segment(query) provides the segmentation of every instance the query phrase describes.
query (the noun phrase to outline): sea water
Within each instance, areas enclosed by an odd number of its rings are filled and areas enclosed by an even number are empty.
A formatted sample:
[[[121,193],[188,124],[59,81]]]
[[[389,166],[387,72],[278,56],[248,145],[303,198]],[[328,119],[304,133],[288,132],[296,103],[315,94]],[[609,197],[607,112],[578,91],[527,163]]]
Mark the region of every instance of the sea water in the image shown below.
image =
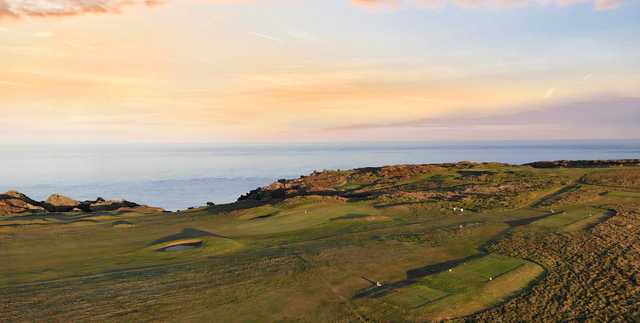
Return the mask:
[[[60,193],[77,199],[120,198],[173,210],[202,205],[208,202],[220,203],[231,202],[250,190],[270,183],[280,178],[295,178],[315,170],[338,169],[399,164],[455,162],[460,161],[494,161],[518,164],[542,160],[575,159],[609,159],[640,158],[640,140],[603,140],[597,141],[506,142],[434,143],[407,142],[399,143],[338,143],[290,144],[164,144],[140,145],[0,145],[0,191],[16,189],[40,201],[52,193]]]

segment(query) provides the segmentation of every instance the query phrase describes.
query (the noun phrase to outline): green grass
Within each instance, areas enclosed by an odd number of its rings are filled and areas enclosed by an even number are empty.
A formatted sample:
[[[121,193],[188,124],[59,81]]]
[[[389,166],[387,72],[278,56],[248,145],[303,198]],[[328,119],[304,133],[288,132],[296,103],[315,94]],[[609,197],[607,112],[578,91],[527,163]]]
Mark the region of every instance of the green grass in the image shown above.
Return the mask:
[[[254,221],[255,215],[248,216],[246,211],[242,214],[238,216],[232,216],[218,226],[216,230],[224,235],[245,236],[273,234],[283,232],[287,232],[306,229],[312,227],[325,225],[338,218],[348,218],[354,214],[380,215],[381,211],[372,207],[369,203],[359,202],[349,203],[333,199],[322,199],[313,203],[302,203],[294,205],[276,205],[271,207],[268,214],[275,214],[267,219],[269,221]],[[261,214],[268,211],[261,211]]]
[[[525,286],[532,280],[542,273],[542,268],[525,260],[495,254],[491,254],[454,267],[449,270],[422,278],[417,286],[410,286],[398,295],[408,295],[403,298],[408,306],[415,305],[420,308],[412,315],[426,315],[433,318],[440,319],[452,318],[469,314],[496,304]],[[393,294],[389,301],[395,301]],[[419,299],[426,300],[419,305]]]
[[[525,260],[492,254],[455,267],[448,271],[426,277],[420,280],[421,283],[432,288],[444,291],[450,293],[458,293],[476,289],[490,281],[491,278],[495,278],[524,264]]]
[[[399,290],[387,297],[387,300],[405,308],[411,309],[420,307],[443,298],[449,295],[449,293],[440,290],[434,289],[422,284],[416,284]]]
[[[566,228],[579,229],[584,226],[580,225],[580,223],[587,224],[601,218],[606,214],[606,210],[590,207],[578,207],[576,208],[570,208],[560,213],[545,218],[532,223],[533,226],[539,227],[551,230],[561,230]]]
[[[200,210],[179,214],[136,215],[132,214],[98,217],[79,226],[67,224],[53,224],[12,228],[11,235],[0,235],[0,258],[8,261],[0,268],[0,289],[35,282],[54,293],[59,280],[81,295],[86,302],[99,301],[91,297],[98,287],[116,295],[127,290],[136,290],[126,298],[130,303],[143,302],[154,294],[152,304],[185,302],[181,308],[157,308],[152,312],[129,314],[128,318],[144,320],[182,313],[195,313],[204,308],[217,311],[219,317],[227,321],[250,320],[269,321],[299,315],[330,319],[325,312],[330,309],[337,314],[344,310],[342,299],[349,299],[355,291],[365,286],[360,276],[367,275],[383,281],[402,280],[409,269],[471,255],[479,246],[506,228],[504,224],[492,223],[472,225],[460,230],[457,224],[469,222],[467,218],[440,215],[429,209],[414,213],[400,208],[378,209],[367,202],[346,202],[330,198],[310,197],[256,208],[213,214]],[[404,232],[437,232],[436,236],[428,233],[421,244],[409,244],[393,240],[379,240],[379,236],[396,236]],[[202,248],[158,253],[157,248],[185,239],[200,239],[204,241]],[[58,304],[55,297],[36,307],[53,306],[64,309],[57,318],[63,320],[78,314],[72,303]],[[391,221],[374,222],[358,221],[371,216],[388,217]],[[125,229],[113,227],[114,221],[126,221],[133,225]],[[259,221],[254,218],[268,214],[275,214]],[[20,287],[27,293],[40,293],[25,287]],[[186,294],[180,294],[180,290],[191,290]],[[114,311],[116,304],[106,306]],[[490,215],[478,215],[477,220]]]
[[[612,191],[607,193],[608,196],[618,197],[627,198],[640,198],[640,192],[636,192],[620,191]]]
[[[338,190],[343,191],[354,191],[359,189],[367,185],[362,184],[354,183],[348,183],[344,185],[339,187],[338,186]]]

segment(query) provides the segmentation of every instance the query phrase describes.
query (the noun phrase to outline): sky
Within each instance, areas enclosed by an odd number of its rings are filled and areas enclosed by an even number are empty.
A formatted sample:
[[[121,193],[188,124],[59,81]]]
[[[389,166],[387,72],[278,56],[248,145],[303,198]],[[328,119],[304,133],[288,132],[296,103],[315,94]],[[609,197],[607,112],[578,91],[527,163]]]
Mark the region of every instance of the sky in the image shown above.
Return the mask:
[[[390,141],[600,139],[639,139],[640,130],[640,0],[621,0],[0,0],[0,143],[94,143]]]

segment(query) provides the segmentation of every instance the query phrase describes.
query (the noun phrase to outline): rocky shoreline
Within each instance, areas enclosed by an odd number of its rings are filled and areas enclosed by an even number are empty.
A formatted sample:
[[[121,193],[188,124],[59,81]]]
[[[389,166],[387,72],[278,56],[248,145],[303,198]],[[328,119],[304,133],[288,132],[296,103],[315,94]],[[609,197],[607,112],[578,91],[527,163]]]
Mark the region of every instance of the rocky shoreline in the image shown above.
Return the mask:
[[[0,216],[5,215],[19,215],[24,214],[47,213],[82,212],[91,213],[89,212],[112,211],[130,208],[149,207],[129,201],[117,199],[107,200],[99,197],[94,200],[79,201],[59,194],[53,194],[44,201],[35,201],[24,194],[16,191],[8,191],[0,195]],[[158,211],[163,211],[158,207]]]
[[[456,163],[424,164],[358,168],[347,171],[335,170],[316,171],[309,175],[294,179],[281,179],[267,186],[255,189],[239,197],[237,201],[260,201],[265,202],[298,196],[313,195],[333,196],[347,199],[368,198],[398,193],[375,187],[384,182],[396,182],[420,174],[427,173],[444,168],[474,168],[481,169],[487,166],[518,166],[501,163],[480,163],[463,161]],[[44,201],[36,201],[17,191],[9,191],[0,195],[0,216],[39,213],[89,212],[112,211],[127,208],[146,208],[164,211],[163,209],[143,205],[125,200],[106,200],[99,197],[94,200],[79,201],[59,194],[53,194]],[[640,166],[640,159],[622,159],[618,160],[572,160],[540,161],[519,165],[535,168],[599,168]],[[375,178],[378,183],[374,183],[366,189],[362,187],[348,187],[344,186],[340,189],[335,189],[352,180],[365,181],[370,178]],[[456,200],[464,198],[464,192],[439,194],[429,197],[444,200]],[[480,171],[475,175],[466,170],[465,175],[480,177],[486,175]],[[212,207],[214,203],[208,202],[207,206]]]

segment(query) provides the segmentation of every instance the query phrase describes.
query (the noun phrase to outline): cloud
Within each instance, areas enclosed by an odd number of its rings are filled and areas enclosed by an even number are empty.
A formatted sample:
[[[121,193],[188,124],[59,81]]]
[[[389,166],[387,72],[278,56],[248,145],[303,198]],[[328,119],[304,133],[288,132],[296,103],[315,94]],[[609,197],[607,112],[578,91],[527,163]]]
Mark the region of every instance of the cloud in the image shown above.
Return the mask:
[[[27,84],[15,82],[10,81],[6,81],[0,80],[0,87],[5,87],[3,86],[10,87],[28,87],[29,85]]]
[[[55,35],[51,32],[47,31],[43,31],[41,32],[37,32],[33,34],[33,37],[40,38],[49,38],[54,36]]]
[[[601,11],[610,10],[615,9],[621,6],[624,2],[624,0],[596,0],[594,7],[596,10]]]
[[[170,1],[179,2],[176,0],[0,0],[0,18],[42,17],[61,16],[72,16],[86,14],[120,13],[124,7],[135,5],[156,6]],[[406,6],[418,8],[441,8],[448,5],[466,9],[483,8],[494,8],[494,9],[527,7],[532,5],[561,7],[584,3],[592,3],[594,10],[601,11],[615,9],[623,5],[626,0],[345,0],[356,6],[372,9],[388,8],[394,9]],[[208,0],[211,4],[220,3],[256,3],[259,1],[233,0]]]
[[[8,2],[7,4],[7,0],[0,0],[0,17],[7,16],[15,16],[15,14],[11,11]]]
[[[640,122],[640,97],[629,97],[604,96],[598,97],[576,99],[571,101],[559,101],[524,107],[516,107],[520,112],[485,115],[472,115],[468,114],[436,118],[430,118],[401,122],[381,124],[357,124],[329,129],[334,130],[345,131],[389,128],[393,129],[412,128],[442,128],[459,129],[473,127],[502,126],[526,127],[527,131],[531,130],[537,126],[548,126],[586,129],[590,129],[596,132],[599,128],[635,129]]]
[[[71,16],[91,13],[93,14],[116,13],[121,12],[122,8],[131,5],[139,5],[154,6],[165,2],[162,0],[0,0],[0,17],[12,17],[14,18],[27,17]]]
[[[369,8],[389,7],[394,8],[405,6],[424,8],[440,8],[448,5],[461,8],[470,9],[486,8],[497,9],[522,8],[536,5],[539,6],[563,7],[585,3],[591,3],[595,11],[599,11],[615,9],[623,5],[626,0],[350,0],[354,5]]]
[[[275,42],[281,43],[283,42],[282,39],[269,35],[263,33],[255,32],[249,32],[250,35],[260,38]]]
[[[544,99],[548,99],[553,97],[555,93],[556,89],[554,88],[550,88],[545,92],[545,95],[543,97]]]

